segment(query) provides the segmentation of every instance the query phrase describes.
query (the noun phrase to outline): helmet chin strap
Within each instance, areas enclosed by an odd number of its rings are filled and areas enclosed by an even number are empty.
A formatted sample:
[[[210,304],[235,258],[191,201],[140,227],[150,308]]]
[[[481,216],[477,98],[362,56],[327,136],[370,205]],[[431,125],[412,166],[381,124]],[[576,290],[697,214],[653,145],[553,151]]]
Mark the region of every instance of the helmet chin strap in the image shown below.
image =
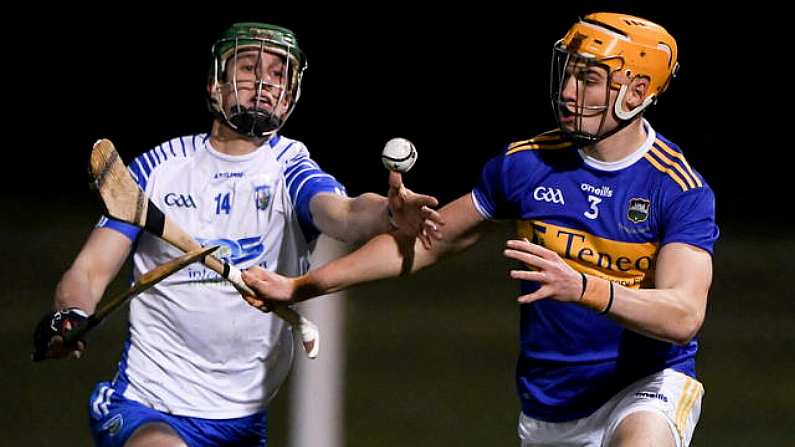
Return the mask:
[[[625,93],[626,87],[622,86],[615,104],[614,110],[621,119],[616,127],[609,131],[599,135],[593,135],[575,131],[571,132],[561,129],[563,133],[567,135],[570,139],[583,146],[587,146],[595,144],[613,135],[628,126],[639,113],[652,102],[651,97],[640,106],[629,112],[623,112],[619,105],[622,98]],[[605,108],[603,113],[609,113],[609,109]],[[618,114],[620,110],[622,113]]]
[[[628,86],[625,84],[621,84],[617,98],[614,105],[614,112],[619,119],[626,121],[630,120],[647,107],[653,103],[655,99],[655,95],[650,95],[637,107],[630,111],[625,111],[622,104],[623,104],[625,96],[628,90]]]

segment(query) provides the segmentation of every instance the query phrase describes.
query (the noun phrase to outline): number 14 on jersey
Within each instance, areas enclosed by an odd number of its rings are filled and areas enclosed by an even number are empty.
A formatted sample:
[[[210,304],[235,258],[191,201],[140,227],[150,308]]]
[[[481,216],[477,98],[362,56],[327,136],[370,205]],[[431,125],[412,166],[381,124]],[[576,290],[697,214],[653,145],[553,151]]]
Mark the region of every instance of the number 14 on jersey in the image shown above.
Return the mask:
[[[220,193],[215,196],[214,200],[216,204],[216,215],[225,214],[230,214],[231,208],[230,199],[231,193],[227,192],[225,193]]]

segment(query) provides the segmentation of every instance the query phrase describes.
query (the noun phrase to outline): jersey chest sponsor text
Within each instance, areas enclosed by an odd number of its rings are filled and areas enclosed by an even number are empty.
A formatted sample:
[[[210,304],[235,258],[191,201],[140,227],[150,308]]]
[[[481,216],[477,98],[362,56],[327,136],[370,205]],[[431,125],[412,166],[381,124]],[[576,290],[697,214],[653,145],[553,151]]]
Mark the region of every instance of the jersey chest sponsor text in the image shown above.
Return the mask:
[[[567,263],[578,271],[597,275],[629,287],[639,287],[652,279],[655,262],[659,244],[651,242],[625,242],[599,237],[589,233],[548,223],[538,220],[520,220],[517,225],[518,236],[557,252]]]

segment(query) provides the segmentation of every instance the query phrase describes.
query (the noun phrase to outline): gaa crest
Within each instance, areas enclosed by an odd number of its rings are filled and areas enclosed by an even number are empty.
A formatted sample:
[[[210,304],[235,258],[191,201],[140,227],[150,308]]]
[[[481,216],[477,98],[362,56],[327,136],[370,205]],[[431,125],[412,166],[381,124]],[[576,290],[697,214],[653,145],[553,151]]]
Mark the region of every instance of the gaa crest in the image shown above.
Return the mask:
[[[262,185],[255,187],[255,202],[257,210],[265,210],[269,205],[271,201],[272,195],[271,189],[270,185]]]
[[[628,212],[627,216],[629,220],[636,224],[641,223],[647,220],[649,216],[650,210],[650,201],[645,199],[637,198],[632,198],[629,203]]]

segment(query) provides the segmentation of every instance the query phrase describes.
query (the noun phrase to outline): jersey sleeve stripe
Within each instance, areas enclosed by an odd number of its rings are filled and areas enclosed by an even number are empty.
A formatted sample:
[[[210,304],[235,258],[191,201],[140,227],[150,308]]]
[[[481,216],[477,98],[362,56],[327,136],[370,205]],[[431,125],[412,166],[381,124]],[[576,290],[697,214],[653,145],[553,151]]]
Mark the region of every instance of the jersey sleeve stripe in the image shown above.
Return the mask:
[[[510,155],[514,153],[527,150],[550,149],[561,149],[566,148],[572,146],[570,142],[560,142],[562,143],[550,144],[539,144],[533,143],[521,146],[516,147],[506,152],[506,155]]]
[[[312,179],[327,178],[335,182],[337,180],[332,176],[322,172],[311,174],[306,176],[298,183],[294,189],[292,187],[288,187],[290,194],[292,200],[295,201],[300,194],[301,190],[306,183],[308,181]]]
[[[193,143],[191,148],[192,152],[190,153],[195,153],[199,147],[207,141],[208,137],[207,135],[195,135],[193,139]],[[199,142],[198,144],[197,142],[197,138]]]
[[[687,183],[691,189],[696,187],[696,185],[692,179],[684,170],[680,165],[667,157],[655,147],[653,145],[650,149],[650,151],[656,158],[660,160],[669,166],[675,168],[680,175]]]
[[[517,147],[526,145],[533,142],[536,138],[529,138],[531,139],[524,140],[517,142],[515,142],[509,145],[509,149],[513,149]]]
[[[163,161],[167,161],[169,157],[165,149],[165,144],[164,144],[160,146],[159,147],[159,148],[163,156]],[[167,143],[170,145],[170,142]]]
[[[474,189],[470,194],[474,205],[479,214],[481,214],[484,218],[489,219],[493,219],[492,213],[488,212],[484,206],[480,202],[477,197],[477,193]]]
[[[144,161],[146,161],[149,165],[151,170],[153,170],[157,165],[157,164],[154,157],[152,156],[151,151],[149,151],[144,153]]]
[[[298,163],[293,164],[288,167],[285,171],[285,176],[288,180],[298,171],[296,170],[306,168],[308,167],[316,169],[320,169],[319,165],[313,161],[305,157],[303,160]]]
[[[289,144],[281,151],[277,157],[276,157],[278,161],[281,161],[281,159],[290,148],[294,146],[296,142],[294,141]]]
[[[694,172],[689,164],[683,155],[669,147],[665,142],[658,138],[655,143],[666,152],[672,156],[680,160],[695,181],[698,186],[702,187],[703,185],[699,177]]]
[[[133,165],[131,164],[127,169],[133,179],[136,183],[136,184],[140,184],[140,177],[137,170],[137,165]]]
[[[276,148],[281,139],[281,136],[277,134],[269,141],[269,145],[270,145],[272,149]]]
[[[547,141],[561,140],[561,134],[559,129],[554,129],[549,131],[548,131],[529,139],[516,142],[509,145],[509,149],[512,149],[532,143],[535,143]]]
[[[323,171],[312,166],[308,166],[294,172],[287,177],[286,176],[287,184],[287,188],[290,189],[297,179],[300,178],[306,174],[319,173],[323,173]]]
[[[643,156],[651,165],[660,171],[667,174],[680,186],[683,191],[687,191],[688,189],[687,185],[685,184],[671,168],[665,168],[648,153]]]
[[[139,156],[134,159],[134,163],[140,168],[139,170],[143,173],[145,178],[148,179],[148,177],[151,172],[151,168],[148,163],[145,157]]]

